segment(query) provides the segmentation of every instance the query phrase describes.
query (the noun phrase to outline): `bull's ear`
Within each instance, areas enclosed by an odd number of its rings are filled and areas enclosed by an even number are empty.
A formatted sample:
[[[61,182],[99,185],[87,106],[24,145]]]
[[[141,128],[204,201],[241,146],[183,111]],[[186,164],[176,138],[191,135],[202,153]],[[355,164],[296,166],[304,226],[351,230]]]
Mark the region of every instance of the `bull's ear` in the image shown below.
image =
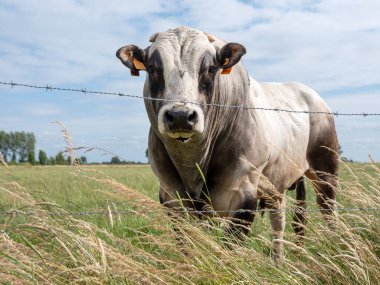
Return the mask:
[[[243,45],[236,43],[228,43],[220,49],[217,53],[217,58],[221,68],[222,68],[222,74],[229,74],[231,71],[233,66],[240,61],[241,57],[246,53],[246,49]]]
[[[121,48],[116,52],[116,56],[120,59],[123,64],[129,68],[130,68],[132,77],[133,76],[139,76],[139,70],[145,70],[144,59],[145,51],[140,48],[134,45],[128,45]]]

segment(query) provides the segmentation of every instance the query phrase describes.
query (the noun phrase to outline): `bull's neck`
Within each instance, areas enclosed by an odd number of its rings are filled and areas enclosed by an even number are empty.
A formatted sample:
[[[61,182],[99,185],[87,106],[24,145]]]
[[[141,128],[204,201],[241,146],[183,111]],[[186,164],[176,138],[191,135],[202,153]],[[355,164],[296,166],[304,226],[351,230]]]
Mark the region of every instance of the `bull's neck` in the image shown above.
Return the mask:
[[[178,143],[180,142],[174,141],[172,143],[168,142],[165,142],[165,146],[168,153],[171,159],[181,178],[183,184],[187,191],[191,193],[197,193],[199,197],[199,195],[203,185],[203,180],[201,174],[207,174],[208,161],[204,159],[207,155],[207,148],[201,142],[195,143],[197,142],[182,143],[179,146]],[[197,164],[200,168],[198,170]]]

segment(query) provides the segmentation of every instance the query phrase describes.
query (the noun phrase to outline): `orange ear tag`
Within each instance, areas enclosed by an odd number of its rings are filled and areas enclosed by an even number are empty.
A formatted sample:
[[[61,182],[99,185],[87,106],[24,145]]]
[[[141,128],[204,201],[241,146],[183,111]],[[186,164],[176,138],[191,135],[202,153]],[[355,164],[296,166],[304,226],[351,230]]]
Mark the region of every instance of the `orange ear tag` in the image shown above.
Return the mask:
[[[133,59],[133,63],[136,69],[140,70],[144,70],[146,69],[143,63],[139,61],[135,58]]]
[[[230,68],[222,69],[221,74],[230,74],[231,70],[232,72],[232,67],[228,67]],[[226,58],[224,63],[223,66],[227,65],[229,62],[230,61],[229,58]]]
[[[232,67],[226,69],[223,69],[221,72],[221,74],[230,74],[231,70],[232,72]]]

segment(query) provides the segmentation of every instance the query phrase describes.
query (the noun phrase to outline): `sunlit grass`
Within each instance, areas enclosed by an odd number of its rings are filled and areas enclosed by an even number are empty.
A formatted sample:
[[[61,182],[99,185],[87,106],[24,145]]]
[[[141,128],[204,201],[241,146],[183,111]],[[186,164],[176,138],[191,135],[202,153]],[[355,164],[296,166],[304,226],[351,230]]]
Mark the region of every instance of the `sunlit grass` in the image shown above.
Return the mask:
[[[289,191],[288,196],[287,226],[285,236],[285,259],[282,266],[276,267],[271,258],[271,231],[268,215],[257,216],[252,226],[252,231],[242,244],[231,243],[228,247],[219,221],[184,219],[177,224],[178,232],[173,231],[172,222],[158,203],[158,181],[147,166],[132,166],[26,167],[0,167],[0,265],[0,281],[4,284],[227,284],[380,284],[380,211],[339,211],[338,230],[334,233],[326,227],[319,212],[309,212],[304,248],[299,248],[294,244],[295,238],[290,226],[294,192]],[[341,164],[340,185],[338,192],[339,207],[352,208],[380,208],[380,170],[376,164]],[[308,209],[316,209],[315,194],[308,186]],[[177,234],[181,237],[182,244],[178,245]],[[89,214],[79,214],[86,210]],[[61,214],[52,216],[51,212]]]

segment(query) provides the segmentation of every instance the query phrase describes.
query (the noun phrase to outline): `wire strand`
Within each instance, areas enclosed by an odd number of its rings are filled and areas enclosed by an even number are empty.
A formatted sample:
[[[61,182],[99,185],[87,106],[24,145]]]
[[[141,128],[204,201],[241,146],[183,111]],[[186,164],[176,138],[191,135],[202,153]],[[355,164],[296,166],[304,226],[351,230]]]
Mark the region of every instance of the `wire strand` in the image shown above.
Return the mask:
[[[228,105],[211,103],[207,103],[203,104],[201,103],[183,100],[167,99],[148,97],[123,93],[112,92],[98,91],[88,90],[85,88],[78,89],[74,88],[68,88],[54,87],[51,85],[41,86],[28,84],[18,83],[12,82],[0,82],[1,85],[10,86],[11,88],[16,87],[21,87],[37,89],[48,91],[62,91],[78,93],[87,94],[94,94],[114,96],[134,98],[153,101],[178,102],[191,104],[203,106],[207,106],[227,108],[235,108],[251,110],[257,110],[279,112],[293,113],[304,114],[329,115],[333,115],[337,117],[342,116],[361,116],[365,117],[374,116],[380,116],[380,113],[368,113],[364,112],[354,113],[340,113],[339,111],[333,112],[314,111],[300,110],[292,110],[276,108],[254,107],[247,106],[243,105]]]
[[[277,209],[265,209],[255,210],[241,209],[232,211],[230,210],[222,211],[224,210],[198,210],[190,208],[162,208],[162,210],[174,210],[192,213],[197,214],[206,214],[247,213],[279,212],[311,213],[326,212],[370,212],[374,211],[375,212],[380,211],[380,208],[376,207],[341,207],[334,209],[301,209],[297,208],[291,209],[287,208]],[[60,212],[46,211],[46,213],[51,216],[94,216],[114,214],[117,215],[140,214],[137,210],[127,209],[120,210],[116,211],[110,211],[102,209],[93,209],[86,211]],[[35,212],[29,211],[24,212],[19,210],[8,210],[8,211],[0,213],[0,216],[5,216],[9,215],[14,216],[29,216]],[[144,215],[150,212],[158,212],[155,210],[153,211],[144,211]]]

